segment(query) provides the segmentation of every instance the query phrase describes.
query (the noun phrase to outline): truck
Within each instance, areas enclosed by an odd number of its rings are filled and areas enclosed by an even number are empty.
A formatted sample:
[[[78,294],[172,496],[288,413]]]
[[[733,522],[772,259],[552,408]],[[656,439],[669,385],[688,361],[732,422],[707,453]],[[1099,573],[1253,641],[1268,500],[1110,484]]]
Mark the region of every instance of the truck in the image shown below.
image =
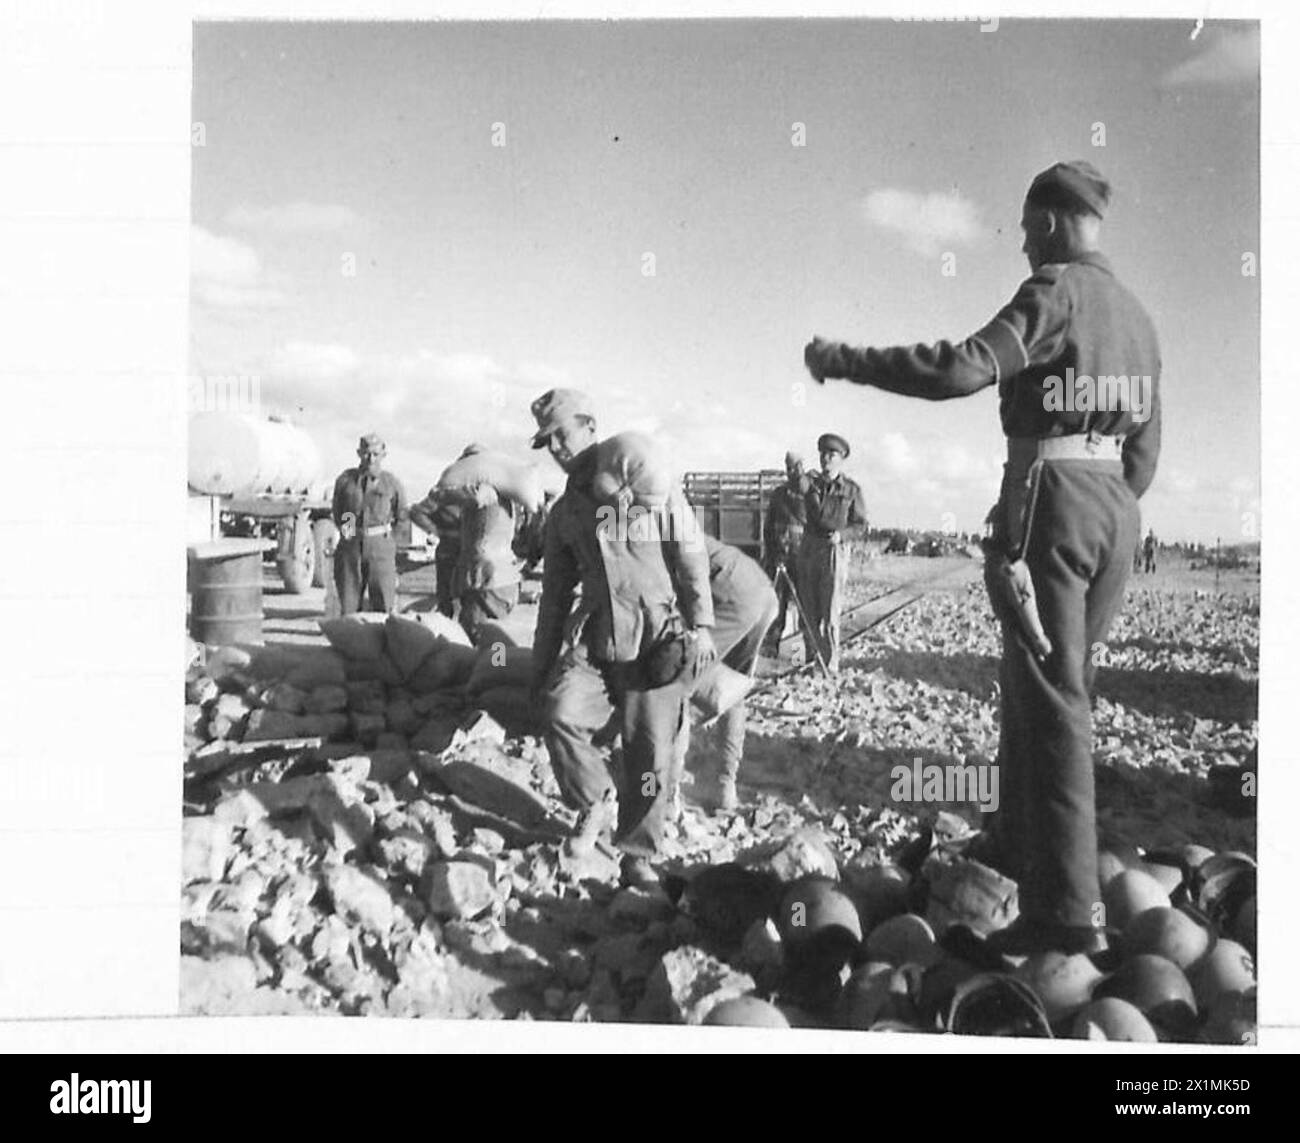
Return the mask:
[[[268,552],[289,594],[301,594],[312,586],[323,587],[338,534],[332,518],[332,488],[322,480],[320,452],[311,436],[285,418],[226,412],[201,412],[191,416],[189,426],[188,482],[191,544],[226,538],[246,538],[266,540]]]
[[[739,548],[766,566],[764,524],[772,492],[786,481],[786,473],[779,468],[756,471],[699,471],[686,473],[684,479],[685,494],[703,531],[714,538]]]

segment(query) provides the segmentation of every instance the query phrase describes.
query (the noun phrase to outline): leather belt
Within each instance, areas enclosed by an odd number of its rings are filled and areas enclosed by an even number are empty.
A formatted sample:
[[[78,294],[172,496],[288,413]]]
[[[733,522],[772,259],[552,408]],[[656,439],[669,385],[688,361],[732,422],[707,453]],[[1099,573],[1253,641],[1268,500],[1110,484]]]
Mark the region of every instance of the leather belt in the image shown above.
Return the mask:
[[[1036,460],[1077,460],[1114,463],[1122,461],[1123,437],[1089,433],[1043,438],[1008,438],[1008,459],[1013,465],[1026,468]]]

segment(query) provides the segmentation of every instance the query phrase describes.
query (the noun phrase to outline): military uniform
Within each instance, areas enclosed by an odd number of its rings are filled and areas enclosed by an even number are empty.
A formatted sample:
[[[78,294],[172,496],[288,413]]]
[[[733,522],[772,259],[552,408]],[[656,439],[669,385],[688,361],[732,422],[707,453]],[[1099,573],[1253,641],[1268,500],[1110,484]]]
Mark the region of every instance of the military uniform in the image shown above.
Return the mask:
[[[842,473],[830,481],[820,471],[808,475],[805,497],[806,525],[799,553],[797,583],[809,624],[804,633],[806,654],[809,662],[818,656],[831,672],[838,670],[841,612],[849,565],[843,534],[849,527],[864,526],[867,522],[863,491],[857,483]]]
[[[841,377],[897,393],[935,400],[962,397],[995,385],[1008,448],[999,501],[991,516],[994,546],[1013,555],[1023,552],[1037,597],[1039,618],[1053,650],[1041,662],[999,591],[989,588],[1002,628],[1001,807],[992,828],[1007,871],[1020,881],[1021,932],[1080,932],[1100,922],[1090,695],[1100,647],[1120,606],[1139,532],[1138,500],[1154,478],[1160,443],[1159,350],[1153,325],[1139,301],[1119,282],[1104,255],[1088,251],[1068,261],[1041,265],[993,320],[964,342],[868,350],[815,340],[805,353],[815,377]],[[1149,378],[1147,408],[1063,408],[1054,379],[1070,376]],[[1088,164],[1044,173],[1060,193],[1075,194],[1096,214],[1104,208],[1109,190]]]
[[[737,548],[706,536],[705,544],[709,560],[710,588],[714,613],[713,640],[720,662],[743,675],[752,676],[765,636],[773,624],[778,612],[777,594],[761,565]],[[722,713],[718,721],[721,744],[722,779],[725,803],[729,786],[732,797],[742,758],[746,733],[746,704],[743,700]],[[685,736],[679,749],[678,772],[683,768],[689,736]]]
[[[601,503],[590,493],[597,460],[594,444],[577,458],[562,496],[554,503],[545,531],[542,591],[534,641],[535,686],[541,691],[547,749],[564,799],[572,808],[585,810],[605,800],[612,787],[604,752],[595,740],[614,717],[622,739],[622,757],[617,785],[618,821],[614,839],[625,854],[645,858],[659,852],[666,824],[674,751],[685,716],[687,678],[658,686],[649,671],[648,654],[665,636],[682,627],[712,627],[714,620],[705,550],[701,542],[688,536],[647,540],[597,534]],[[690,510],[679,492],[669,499],[664,515],[686,521]]]
[[[513,512],[508,501],[500,500],[488,505],[467,505],[462,509],[459,555],[454,574],[454,592],[460,603],[459,621],[471,638],[476,640],[480,628],[485,622],[506,618],[518,603],[520,578],[513,552],[515,525]]]
[[[341,531],[333,563],[342,615],[362,610],[362,596],[367,596],[365,610],[391,612],[395,607],[397,578],[395,526],[408,518],[409,512],[406,495],[399,480],[386,470],[371,474],[360,468],[349,468],[336,479],[333,495],[333,519]]]
[[[792,600],[792,590],[798,590],[798,555],[804,536],[806,517],[805,495],[808,478],[802,477],[797,488],[788,482],[775,489],[770,497],[764,527],[764,555],[766,573],[775,580],[779,569],[784,567],[786,574],[777,585],[778,612],[768,637],[772,650],[779,648],[779,642],[785,631],[788,609]]]

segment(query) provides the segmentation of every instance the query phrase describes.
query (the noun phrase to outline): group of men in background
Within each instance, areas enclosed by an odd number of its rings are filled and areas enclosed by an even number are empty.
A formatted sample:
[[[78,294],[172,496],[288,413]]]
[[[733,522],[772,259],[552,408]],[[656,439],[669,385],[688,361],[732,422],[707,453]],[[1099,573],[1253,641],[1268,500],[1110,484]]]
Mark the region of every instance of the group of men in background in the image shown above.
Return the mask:
[[[772,493],[764,523],[764,545],[769,572],[777,586],[780,603],[776,623],[769,637],[768,651],[775,656],[785,630],[791,602],[802,622],[806,659],[818,661],[830,674],[838,671],[840,654],[840,621],[849,566],[845,542],[850,529],[865,528],[867,521],[863,489],[842,471],[851,447],[839,434],[825,433],[818,440],[819,469],[806,474],[801,456],[788,451],[785,458],[787,481]]]
[[[817,383],[837,378],[928,401],[961,398],[996,386],[1008,457],[985,548],[985,578],[1004,639],[1000,673],[1002,806],[986,830],[980,856],[1019,882],[1019,919],[988,942],[1005,953],[1094,951],[1106,943],[1101,932],[1090,697],[1097,664],[1089,650],[1104,640],[1119,608],[1140,535],[1138,501],[1154,477],[1160,447],[1159,348],[1150,319],[1098,249],[1111,186],[1089,162],[1057,163],[1033,180],[1022,207],[1023,246],[1032,273],[1009,303],[965,341],[879,348],[814,338],[805,348],[804,364]],[[542,592],[535,643],[533,691],[559,785],[577,818],[570,844],[580,850],[607,838],[621,850],[625,883],[653,885],[681,769],[691,695],[720,658],[749,673],[773,619],[778,641],[790,602],[802,609],[806,652],[833,673],[840,662],[839,616],[848,570],[844,533],[867,522],[861,488],[842,472],[850,445],[835,433],[818,438],[819,469],[808,474],[793,453],[766,521],[770,572],[780,591],[739,552],[703,538],[678,488],[651,512],[649,536],[602,532],[597,420],[587,395],[557,388],[533,401],[534,449],[546,448],[568,477],[545,530]],[[340,476],[334,504],[351,523],[340,546],[339,590],[350,602],[364,584],[391,608],[391,525],[405,510],[404,497],[377,462],[376,441],[364,438],[361,468]],[[1140,376],[1152,382],[1152,415],[1140,421],[1128,407],[1060,410],[1044,397],[1048,383],[1068,365],[1090,376]],[[512,605],[512,592],[493,571],[455,578],[475,617]],[[490,530],[500,505],[487,495],[461,515],[461,543]],[[607,767],[601,738],[613,726],[622,742],[617,762]],[[744,721],[726,724],[727,749],[737,763]],[[1153,568],[1156,540],[1148,534],[1145,555]]]

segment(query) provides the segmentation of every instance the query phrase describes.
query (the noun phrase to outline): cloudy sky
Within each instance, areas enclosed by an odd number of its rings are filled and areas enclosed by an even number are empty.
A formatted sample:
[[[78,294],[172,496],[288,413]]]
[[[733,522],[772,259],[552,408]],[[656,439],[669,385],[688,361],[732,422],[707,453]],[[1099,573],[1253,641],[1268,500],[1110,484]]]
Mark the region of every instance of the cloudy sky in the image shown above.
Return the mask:
[[[966,337],[1011,297],[1025,273],[1018,212],[1028,179],[1056,159],[1082,157],[1098,165],[1116,186],[1103,240],[1119,274],[1147,304],[1163,342],[1166,425],[1160,476],[1143,504],[1147,521],[1164,537],[1236,540],[1258,527],[1259,443],[1258,277],[1244,272],[1258,253],[1258,37],[1252,25],[1146,21],[923,23],[865,20],[656,23],[369,25],[200,24],[195,28],[193,218],[193,369],[200,377],[257,377],[264,410],[291,416],[316,436],[331,472],[350,463],[361,431],[387,434],[392,468],[418,496],[470,439],[525,454],[531,398],[554,384],[578,385],[594,395],[601,430],[649,429],[670,445],[684,469],[774,467],[791,446],[812,455],[818,432],[839,430],[854,446],[848,469],[865,484],[873,523],[976,529],[996,493],[1002,447],[993,391],[946,404],[919,403],[843,383],[807,385],[801,347],[814,334],[875,345]]]

